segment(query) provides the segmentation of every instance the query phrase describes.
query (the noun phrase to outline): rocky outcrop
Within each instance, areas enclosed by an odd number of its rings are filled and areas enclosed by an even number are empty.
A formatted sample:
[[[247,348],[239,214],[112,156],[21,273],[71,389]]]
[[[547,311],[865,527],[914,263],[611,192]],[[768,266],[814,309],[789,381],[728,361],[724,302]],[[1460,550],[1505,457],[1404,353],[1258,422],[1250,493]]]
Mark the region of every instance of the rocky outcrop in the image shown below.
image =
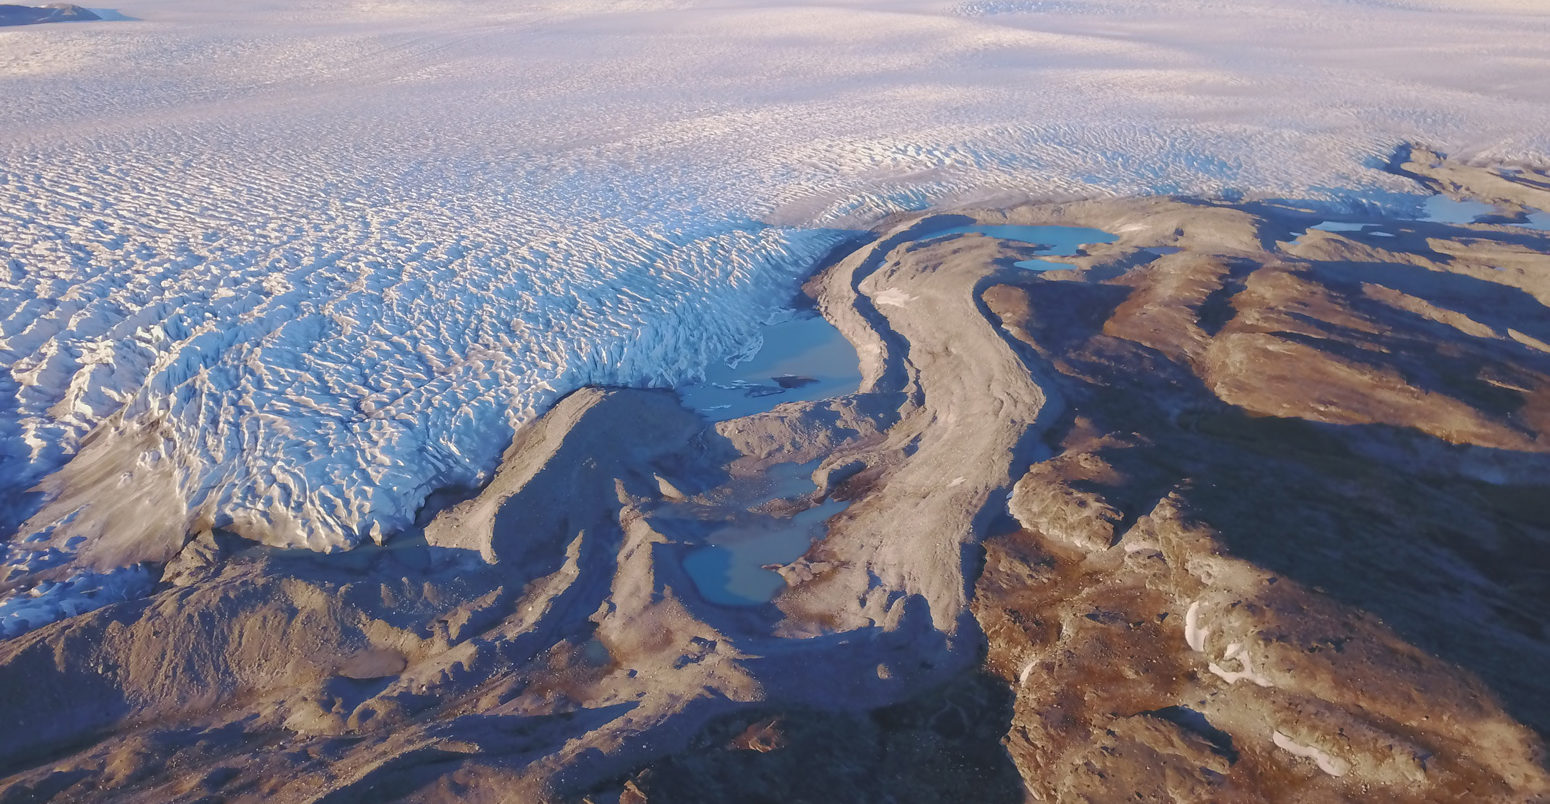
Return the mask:
[[[1054,384],[1073,412],[1045,435],[1056,457],[1033,465],[1015,485],[1010,507],[1019,527],[986,539],[987,561],[973,600],[997,672],[1018,691],[1006,745],[1035,799],[1110,801],[1116,788],[1149,800],[1530,800],[1548,794],[1541,735],[1550,725],[1550,700],[1535,668],[1550,660],[1540,559],[1550,523],[1529,501],[1543,492],[1550,449],[1542,408],[1550,399],[1550,360],[1512,333],[1543,329],[1550,237],[1522,228],[1393,222],[1376,234],[1301,233],[1288,209],[1207,207],[1193,226],[1130,229],[1133,244],[1177,245],[1223,214],[1252,222],[1241,237],[1158,257],[1107,280],[1105,266],[1127,259],[1119,247],[1082,261],[1081,270],[991,290],[985,300],[1006,331],[1051,360]],[[1100,217],[1072,209],[1088,225],[1125,226],[1132,216],[1107,209]]]

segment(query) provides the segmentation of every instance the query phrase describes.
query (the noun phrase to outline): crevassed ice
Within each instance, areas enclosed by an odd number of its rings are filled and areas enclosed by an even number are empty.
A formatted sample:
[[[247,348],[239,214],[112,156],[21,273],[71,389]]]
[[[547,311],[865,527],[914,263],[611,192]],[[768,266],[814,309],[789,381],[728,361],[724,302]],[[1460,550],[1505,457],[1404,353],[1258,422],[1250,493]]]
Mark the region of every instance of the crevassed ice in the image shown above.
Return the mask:
[[[58,548],[72,542],[97,565],[163,558],[194,514],[268,543],[324,550],[351,545],[374,527],[389,533],[407,524],[427,494],[440,486],[473,483],[492,466],[512,428],[563,393],[585,384],[674,385],[750,338],[761,320],[794,294],[797,280],[844,234],[721,222],[719,230],[676,234],[604,223],[574,237],[559,229],[520,243],[453,230],[435,238],[415,237],[365,206],[339,206],[334,237],[272,241],[243,232],[231,242],[167,236],[154,244],[113,243],[75,272],[13,258],[0,298],[0,336],[19,405],[0,413],[7,464],[25,467],[0,479],[6,499],[18,499],[40,472],[60,467],[42,486],[53,498],[20,524],[22,534],[48,533],[47,545]],[[345,249],[352,232],[377,246]]]
[[[107,604],[139,597],[152,586],[151,574],[143,566],[135,565],[101,573],[89,571],[79,572],[62,581],[46,580],[27,589],[0,597],[0,638],[13,637],[59,619],[99,608]]]

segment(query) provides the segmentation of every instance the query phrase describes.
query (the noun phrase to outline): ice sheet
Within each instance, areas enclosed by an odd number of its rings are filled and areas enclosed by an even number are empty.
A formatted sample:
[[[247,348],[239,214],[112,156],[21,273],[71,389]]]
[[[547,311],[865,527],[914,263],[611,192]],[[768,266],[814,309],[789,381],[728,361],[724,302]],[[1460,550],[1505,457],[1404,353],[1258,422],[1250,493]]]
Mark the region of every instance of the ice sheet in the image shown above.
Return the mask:
[[[107,570],[165,556],[191,524],[215,522],[272,543],[334,550],[407,523],[430,489],[474,482],[490,470],[511,428],[580,384],[677,385],[744,344],[848,228],[932,204],[1137,192],[1230,193],[1331,200],[1388,198],[1417,189],[1379,167],[1407,139],[1479,158],[1543,159],[1550,150],[1550,10],[1537,1],[1169,0],[1026,2],[871,0],[796,6],[749,0],[541,0],[532,3],[147,0],[119,9],[129,21],[24,27],[0,32],[0,466],[0,531],[16,550],[58,549],[66,565]]]

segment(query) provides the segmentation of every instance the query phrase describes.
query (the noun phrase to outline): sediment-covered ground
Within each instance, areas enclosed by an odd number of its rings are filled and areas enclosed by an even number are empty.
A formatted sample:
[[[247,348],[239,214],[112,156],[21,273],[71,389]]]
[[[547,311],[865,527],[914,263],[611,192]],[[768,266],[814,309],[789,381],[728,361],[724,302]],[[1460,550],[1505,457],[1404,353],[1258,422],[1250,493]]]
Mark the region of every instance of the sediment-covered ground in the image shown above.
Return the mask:
[[[856,393],[711,424],[668,391],[584,388],[518,431],[489,485],[445,498],[412,532],[335,556],[257,545],[220,530],[199,533],[162,568],[156,591],[0,642],[0,801],[694,801],[1539,801],[1550,795],[1542,737],[1550,727],[1547,543],[1550,539],[1550,234],[1525,222],[1550,205],[1550,178],[1530,170],[1465,166],[1417,149],[1390,166],[1433,189],[1494,204],[1495,216],[1477,223],[1371,220],[1348,226],[1297,206],[1162,198],[1099,201],[898,218],[807,283],[818,309],[857,347],[863,379]],[[792,520],[823,505],[843,506],[804,555],[774,568],[785,582],[767,605],[711,604],[683,564],[719,522]],[[932,236],[972,221],[1093,227],[1118,235],[1041,273],[1017,268],[1034,246],[972,233]],[[813,465],[811,491],[772,497],[767,477],[789,464]]]

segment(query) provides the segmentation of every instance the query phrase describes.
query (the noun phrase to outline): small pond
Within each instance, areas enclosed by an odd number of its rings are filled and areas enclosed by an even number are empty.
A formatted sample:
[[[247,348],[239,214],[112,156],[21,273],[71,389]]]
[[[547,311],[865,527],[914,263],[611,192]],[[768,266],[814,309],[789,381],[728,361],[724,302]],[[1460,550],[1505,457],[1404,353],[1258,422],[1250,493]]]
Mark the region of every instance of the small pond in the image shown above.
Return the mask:
[[[1118,239],[1116,235],[1094,228],[1061,226],[985,225],[968,225],[948,229],[933,233],[927,237],[923,241],[964,234],[979,234],[1000,239],[1029,243],[1039,247],[1036,251],[1051,256],[1065,257],[1074,256],[1085,245],[1111,243]],[[1030,259],[1015,263],[1016,267],[1038,271],[1069,269],[1074,267],[1068,264],[1039,259]]]
[[[784,564],[799,558],[813,542],[826,536],[826,520],[845,509],[849,503],[831,500],[788,518],[755,517],[718,528],[707,536],[705,545],[690,552],[682,563],[704,599],[721,605],[742,606],[757,605],[767,602],[786,584],[778,573],[762,568],[768,564]]]

